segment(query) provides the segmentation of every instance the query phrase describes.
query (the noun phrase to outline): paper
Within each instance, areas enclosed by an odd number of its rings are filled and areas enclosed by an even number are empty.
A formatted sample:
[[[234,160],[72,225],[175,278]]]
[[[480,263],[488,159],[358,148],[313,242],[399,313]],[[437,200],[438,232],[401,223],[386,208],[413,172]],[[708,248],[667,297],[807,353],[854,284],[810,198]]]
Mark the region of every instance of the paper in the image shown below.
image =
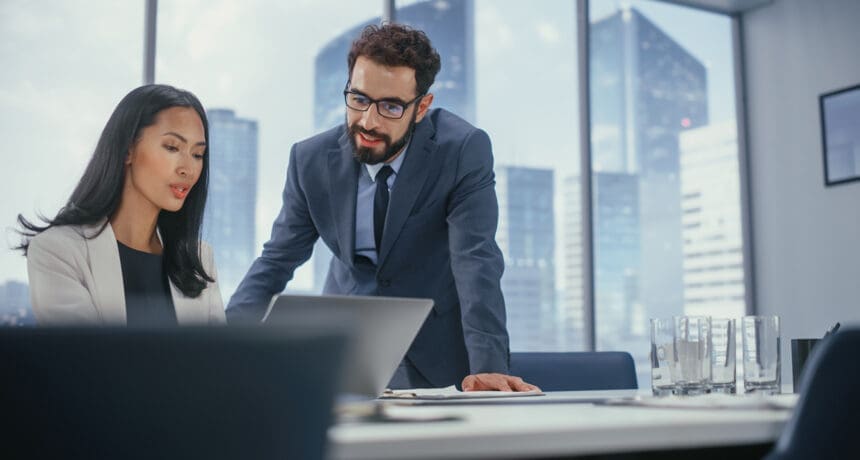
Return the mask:
[[[380,399],[434,400],[473,399],[498,398],[522,397],[533,396],[541,396],[545,394],[536,390],[524,392],[484,391],[469,391],[465,392],[457,390],[455,385],[442,388],[430,388],[395,390],[386,390],[380,397]]]
[[[797,402],[797,395],[790,394],[782,395],[742,394],[737,395],[712,393],[704,395],[690,396],[651,396],[613,399],[607,400],[602,404],[633,406],[685,409],[721,409],[754,410],[768,409],[779,410],[791,410]]]

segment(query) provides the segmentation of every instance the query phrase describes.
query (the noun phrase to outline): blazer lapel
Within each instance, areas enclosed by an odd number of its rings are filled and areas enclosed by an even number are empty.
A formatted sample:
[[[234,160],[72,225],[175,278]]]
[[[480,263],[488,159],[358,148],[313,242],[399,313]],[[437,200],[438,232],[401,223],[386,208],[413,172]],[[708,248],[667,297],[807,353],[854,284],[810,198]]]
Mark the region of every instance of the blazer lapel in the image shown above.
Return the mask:
[[[93,288],[95,305],[104,323],[109,324],[126,324],[126,306],[120,258],[117,241],[109,223],[100,234],[92,239],[85,239],[90,259],[91,269],[94,281]],[[96,233],[102,224],[85,227],[85,235],[90,236]]]
[[[416,128],[396,181],[392,190],[379,257],[377,265],[381,267],[390,251],[414,205],[417,198],[428,176],[430,161],[437,145],[434,140],[435,129],[429,119],[425,118]]]
[[[329,150],[329,174],[322,174],[328,180],[329,198],[334,217],[335,225],[337,226],[338,246],[341,250],[340,259],[349,266],[353,266],[353,262],[355,250],[355,217],[358,175],[360,164],[353,158],[352,148],[348,138],[349,134],[347,129],[338,140],[340,148]]]
[[[178,325],[206,324],[209,320],[209,306],[203,300],[207,297],[203,294],[197,298],[191,298],[187,297],[171,282],[169,282],[175,312]]]

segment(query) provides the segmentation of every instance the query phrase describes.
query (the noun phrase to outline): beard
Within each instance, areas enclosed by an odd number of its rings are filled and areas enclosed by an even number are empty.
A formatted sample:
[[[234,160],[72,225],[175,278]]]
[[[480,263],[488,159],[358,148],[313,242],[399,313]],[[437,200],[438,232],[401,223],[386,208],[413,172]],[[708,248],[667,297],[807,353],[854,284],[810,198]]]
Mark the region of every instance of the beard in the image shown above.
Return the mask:
[[[417,111],[414,111],[409,123],[407,130],[401,138],[393,142],[389,136],[378,132],[374,130],[366,130],[362,128],[356,123],[348,126],[350,143],[353,149],[353,155],[355,159],[361,163],[372,165],[388,161],[407,145],[413,134],[416,122]],[[358,146],[356,139],[356,135],[362,133],[381,140],[383,143],[383,150],[381,155],[377,153],[371,148]]]

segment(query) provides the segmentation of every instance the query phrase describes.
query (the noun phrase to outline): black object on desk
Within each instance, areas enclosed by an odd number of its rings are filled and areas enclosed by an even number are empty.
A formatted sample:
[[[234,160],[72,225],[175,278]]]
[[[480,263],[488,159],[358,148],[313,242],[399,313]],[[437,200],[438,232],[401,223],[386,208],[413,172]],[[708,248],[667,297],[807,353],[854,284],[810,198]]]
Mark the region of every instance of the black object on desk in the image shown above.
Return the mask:
[[[794,393],[799,393],[799,390],[803,369],[813,349],[822,339],[814,338],[803,338],[799,339],[791,339],[792,380]]]
[[[830,336],[838,331],[841,325],[839,321],[826,331],[822,339],[813,338],[791,339],[791,346],[792,370],[792,380],[794,393],[799,393],[800,382],[802,377],[802,372],[808,359],[811,354],[814,347],[822,340],[826,339]]]

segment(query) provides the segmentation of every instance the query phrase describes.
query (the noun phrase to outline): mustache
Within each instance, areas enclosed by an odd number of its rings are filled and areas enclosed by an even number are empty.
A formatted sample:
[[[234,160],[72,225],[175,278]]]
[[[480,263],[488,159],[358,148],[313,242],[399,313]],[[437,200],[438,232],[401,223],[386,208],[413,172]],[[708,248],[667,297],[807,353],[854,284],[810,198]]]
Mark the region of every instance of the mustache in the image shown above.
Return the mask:
[[[357,123],[350,126],[350,133],[354,135],[355,134],[363,134],[367,135],[383,140],[387,144],[391,145],[391,138],[387,134],[380,133],[375,130],[367,130],[361,127]]]

